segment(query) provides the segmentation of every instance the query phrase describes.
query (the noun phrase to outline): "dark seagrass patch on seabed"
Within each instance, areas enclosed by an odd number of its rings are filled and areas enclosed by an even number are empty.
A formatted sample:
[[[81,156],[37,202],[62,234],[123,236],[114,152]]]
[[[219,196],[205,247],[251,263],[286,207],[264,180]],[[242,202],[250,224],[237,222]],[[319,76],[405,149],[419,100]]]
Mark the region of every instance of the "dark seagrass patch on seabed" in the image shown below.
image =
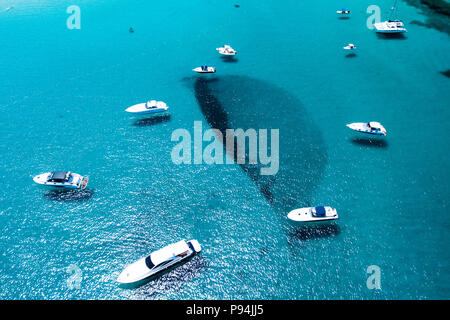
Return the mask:
[[[279,129],[279,172],[275,175],[260,175],[260,164],[251,165],[247,163],[240,165],[242,170],[254,181],[261,193],[276,210],[282,215],[296,207],[309,205],[314,191],[321,181],[327,162],[327,151],[320,129],[309,117],[300,99],[294,95],[268,82],[244,76],[223,76],[210,79],[202,77],[194,78],[193,89],[200,108],[206,120],[211,127],[220,130],[225,137],[225,129],[268,129]],[[231,156],[236,160],[236,152]]]
[[[440,73],[448,78],[450,78],[450,69],[449,69],[445,71],[441,71]]]

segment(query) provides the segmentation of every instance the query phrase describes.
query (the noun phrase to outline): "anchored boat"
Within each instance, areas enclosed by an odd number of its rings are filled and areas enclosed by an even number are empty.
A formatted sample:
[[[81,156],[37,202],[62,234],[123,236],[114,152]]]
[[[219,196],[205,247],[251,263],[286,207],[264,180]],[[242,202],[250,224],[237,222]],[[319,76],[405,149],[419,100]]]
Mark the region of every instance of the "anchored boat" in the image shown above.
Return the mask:
[[[335,220],[338,219],[338,215],[336,209],[328,206],[320,206],[316,207],[309,207],[296,209],[288,213],[288,219],[298,222],[315,222]]]
[[[344,49],[347,50],[355,50],[356,48],[357,47],[353,44],[351,43],[346,46],[342,48]]]
[[[141,259],[127,266],[122,272],[117,279],[118,282],[124,284],[131,284],[145,279],[171,267],[193,256],[201,251],[201,247],[197,240],[191,240],[187,241],[183,240],[169,245],[152,253],[148,256]]]
[[[364,123],[360,122],[361,123],[356,123],[346,124],[348,125],[346,126],[355,131],[375,135],[385,136],[387,133],[385,128],[378,122],[373,121],[371,122]]]
[[[389,20],[387,21],[382,22],[378,23],[375,23],[374,26],[376,30],[377,33],[402,33],[407,32],[406,28],[404,28],[404,23],[400,20]]]
[[[67,171],[55,171],[41,174],[33,178],[34,182],[44,186],[60,189],[85,189],[88,183],[89,178],[86,176],[82,176],[78,174]]]
[[[150,100],[149,102],[137,104],[130,107],[125,110],[127,112],[135,114],[145,114],[163,112],[168,110],[168,107],[166,103],[162,101]]]
[[[216,71],[217,70],[213,67],[203,66],[195,68],[192,70],[198,73],[215,73]]]
[[[237,54],[237,50],[236,52],[232,47],[228,45],[224,45],[223,47],[217,48],[216,49],[220,54],[229,56],[233,56]]]

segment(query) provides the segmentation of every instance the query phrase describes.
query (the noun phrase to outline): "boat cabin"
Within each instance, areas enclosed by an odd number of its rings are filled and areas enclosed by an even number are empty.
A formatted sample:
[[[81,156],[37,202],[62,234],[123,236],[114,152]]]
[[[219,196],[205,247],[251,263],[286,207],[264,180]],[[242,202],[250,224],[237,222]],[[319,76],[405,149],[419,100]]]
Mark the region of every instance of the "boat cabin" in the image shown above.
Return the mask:
[[[325,207],[321,206],[317,207],[316,207],[312,209],[312,216],[315,217],[325,217],[326,215],[326,211]]]
[[[58,182],[63,183],[61,182],[66,182],[69,180],[71,173],[72,172],[56,171],[51,173],[48,179],[49,182]]]
[[[380,124],[381,123],[375,122],[369,122],[368,125],[369,129],[373,130],[374,131],[380,131],[382,128]]]
[[[148,101],[145,106],[148,109],[152,109],[157,107],[156,105],[156,101],[154,100],[150,100],[152,101]]]
[[[173,260],[178,258],[182,258],[189,254],[190,250],[191,251],[186,241],[183,240],[158,250],[154,252],[149,256],[145,258],[145,262],[146,266],[150,269],[161,266]]]

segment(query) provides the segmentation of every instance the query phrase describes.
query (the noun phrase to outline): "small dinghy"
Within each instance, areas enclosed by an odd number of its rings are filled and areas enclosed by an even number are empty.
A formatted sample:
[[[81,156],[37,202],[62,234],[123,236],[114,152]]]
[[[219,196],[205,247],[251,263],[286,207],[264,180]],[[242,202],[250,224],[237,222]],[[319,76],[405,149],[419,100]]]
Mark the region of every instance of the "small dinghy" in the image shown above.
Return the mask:
[[[145,103],[142,103],[134,105],[126,109],[125,111],[130,113],[137,114],[147,114],[152,113],[163,112],[168,110],[168,106],[162,101],[161,101],[152,100]]]
[[[88,183],[89,178],[86,176],[82,176],[78,174],[67,171],[55,171],[41,174],[34,177],[33,179],[37,184],[58,189],[81,189],[81,190],[85,189]]]
[[[233,56],[237,54],[237,53],[232,47],[228,45],[224,45],[223,47],[217,48],[216,49],[220,54],[224,55]]]
[[[216,71],[217,70],[213,67],[204,66],[198,67],[192,70],[198,73],[215,73]]]
[[[183,240],[176,243],[171,244],[150,254],[150,255],[139,260],[127,266],[119,276],[117,279],[118,282],[124,284],[131,284],[143,280],[191,257],[201,251],[201,247],[197,240],[193,240],[187,241]]]
[[[385,128],[378,122],[369,122],[367,123],[356,123],[346,124],[348,125],[346,126],[355,131],[375,135],[385,136],[387,132]]]
[[[288,213],[288,219],[298,222],[312,222],[327,221],[334,220],[338,219],[338,215],[336,209],[328,206],[320,206],[316,207],[308,207],[304,208],[296,209]]]
[[[346,46],[342,48],[345,50],[354,50],[356,49],[356,45],[355,47],[354,44],[351,43]]]
[[[336,11],[336,13],[341,14],[350,14],[350,10],[347,10],[343,8],[340,10]]]

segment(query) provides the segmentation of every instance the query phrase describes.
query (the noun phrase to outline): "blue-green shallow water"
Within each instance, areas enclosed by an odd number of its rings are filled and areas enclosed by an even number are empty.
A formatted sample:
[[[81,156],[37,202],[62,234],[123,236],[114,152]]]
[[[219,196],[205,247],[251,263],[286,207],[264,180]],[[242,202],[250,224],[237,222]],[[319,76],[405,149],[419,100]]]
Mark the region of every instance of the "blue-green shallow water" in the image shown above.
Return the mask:
[[[449,298],[450,286],[448,194],[450,190],[448,157],[449,107],[449,79],[439,72],[450,68],[448,35],[407,22],[426,19],[417,9],[400,2],[398,11],[409,31],[403,39],[385,40],[366,28],[366,9],[374,1],[249,1],[82,1],[74,3],[81,7],[81,30],[66,29],[67,8],[73,1],[0,1],[0,10],[13,5],[14,9],[0,13],[0,29],[2,34],[0,104],[0,180],[0,299],[244,299],[374,299]],[[203,121],[204,129],[219,119],[208,117],[204,94],[214,98],[227,115],[227,124],[240,127],[280,128],[280,170],[269,196],[264,188],[238,165],[174,165],[171,161],[171,132],[178,128],[192,129],[194,121]],[[120,288],[114,281],[126,264],[181,238],[200,240],[204,251],[187,263],[136,289]],[[306,230],[290,225],[285,217],[290,208],[324,203],[338,208],[340,219],[331,228]],[[85,192],[61,195],[35,186],[31,176],[58,168],[91,176]],[[125,107],[151,98],[161,99],[170,105],[169,114],[156,120],[140,120],[125,113]],[[388,131],[388,136],[370,145],[365,136],[355,135],[345,127],[346,122],[380,120]],[[202,64],[215,65],[218,71],[213,82],[200,82],[190,69]],[[366,268],[372,264],[381,267],[381,290],[368,290]],[[79,289],[68,289],[66,268],[73,263],[81,269],[83,278]],[[214,48],[226,42],[238,50],[237,63],[222,61]],[[344,5],[353,11],[350,20],[339,20],[334,12]],[[358,48],[356,57],[347,58],[341,47],[352,41]],[[393,1],[376,1],[385,15]]]

